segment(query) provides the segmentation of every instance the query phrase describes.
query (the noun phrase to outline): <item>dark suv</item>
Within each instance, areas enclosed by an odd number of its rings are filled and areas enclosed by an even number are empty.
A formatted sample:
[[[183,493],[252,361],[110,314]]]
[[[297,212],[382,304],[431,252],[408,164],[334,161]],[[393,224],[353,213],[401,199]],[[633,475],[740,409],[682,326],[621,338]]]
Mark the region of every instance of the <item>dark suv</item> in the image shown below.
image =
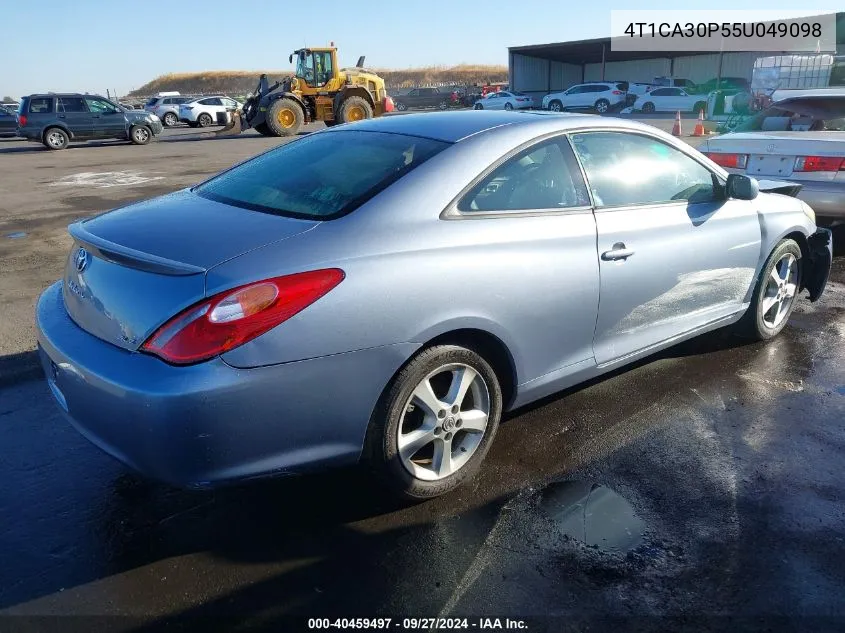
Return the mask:
[[[71,93],[67,94],[35,94],[23,98],[18,113],[18,134],[28,140],[41,142],[51,150],[65,149],[70,142],[85,141],[96,139],[125,139],[139,145],[147,144],[154,136],[161,134],[163,127],[161,120],[155,115],[142,111],[128,110],[100,96],[86,94]]]

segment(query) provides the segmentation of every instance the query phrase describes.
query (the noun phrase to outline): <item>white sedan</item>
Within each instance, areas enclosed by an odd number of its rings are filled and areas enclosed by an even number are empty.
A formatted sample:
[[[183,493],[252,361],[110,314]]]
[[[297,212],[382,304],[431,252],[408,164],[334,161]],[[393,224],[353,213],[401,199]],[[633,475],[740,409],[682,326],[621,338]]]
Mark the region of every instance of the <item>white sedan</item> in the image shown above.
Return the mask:
[[[209,97],[201,97],[179,105],[179,120],[187,124],[192,127],[207,127],[216,124],[218,113],[222,113],[232,109],[237,110],[242,109],[243,105],[233,99],[223,96],[213,96]]]
[[[820,92],[814,95],[809,89],[803,96],[777,101],[770,107],[740,124],[731,132],[708,139],[700,150],[715,162],[731,172],[744,174],[760,179],[768,178],[789,181],[801,186],[797,196],[811,206],[819,216],[835,221],[845,221],[845,89],[840,89],[839,96]]]
[[[533,97],[519,92],[500,91],[491,93],[475,102],[474,109],[479,110],[507,110],[526,109],[535,107]]]
[[[645,113],[662,112],[674,112],[679,111],[696,113],[707,108],[706,95],[700,94],[691,94],[680,88],[665,87],[653,89],[643,95],[639,95],[633,105],[633,110],[640,110]]]

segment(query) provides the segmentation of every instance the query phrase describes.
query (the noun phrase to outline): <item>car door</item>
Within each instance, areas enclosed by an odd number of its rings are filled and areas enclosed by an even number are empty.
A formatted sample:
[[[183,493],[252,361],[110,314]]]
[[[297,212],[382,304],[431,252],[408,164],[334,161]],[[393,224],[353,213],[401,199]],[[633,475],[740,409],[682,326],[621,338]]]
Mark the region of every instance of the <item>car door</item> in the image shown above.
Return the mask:
[[[93,120],[93,138],[114,138],[125,137],[127,130],[127,126],[126,117],[123,111],[110,102],[102,98],[85,96],[84,100]]]
[[[16,135],[17,121],[16,115],[4,107],[0,107],[0,136],[12,136]]]
[[[597,364],[603,366],[743,310],[760,255],[761,239],[759,223],[754,202],[725,199],[723,180],[689,153],[645,132],[588,131],[570,135],[574,149],[584,169],[595,206],[601,297],[593,347]]]
[[[669,88],[658,88],[652,90],[642,98],[647,102],[651,102],[654,106],[656,111],[667,111],[671,108],[667,105],[668,93],[671,89]]]
[[[57,101],[57,117],[64,122],[75,139],[88,139],[94,137],[94,119],[92,114],[88,109],[85,100],[81,97],[65,96],[67,97],[59,97]]]
[[[577,85],[570,88],[562,95],[561,100],[564,108],[578,107],[579,100],[585,86],[581,85]]]
[[[455,222],[450,234],[473,244],[467,263],[487,269],[508,293],[495,295],[495,304],[510,306],[506,319],[500,324],[523,338],[520,344],[524,361],[523,374],[536,380],[530,389],[548,389],[562,375],[568,375],[580,368],[593,367],[592,343],[599,298],[599,273],[595,250],[596,229],[588,195],[579,166],[564,135],[538,141],[495,165],[479,178],[457,204],[457,219],[471,219],[471,222]],[[476,257],[483,252],[483,261]]]
[[[690,109],[687,106],[684,94],[680,88],[666,88],[667,93],[665,102],[668,110],[675,112],[679,110],[684,111]]]
[[[200,113],[206,113],[210,115],[213,121],[216,121],[218,112],[224,111],[221,99],[216,97],[202,99],[199,103],[201,107]]]

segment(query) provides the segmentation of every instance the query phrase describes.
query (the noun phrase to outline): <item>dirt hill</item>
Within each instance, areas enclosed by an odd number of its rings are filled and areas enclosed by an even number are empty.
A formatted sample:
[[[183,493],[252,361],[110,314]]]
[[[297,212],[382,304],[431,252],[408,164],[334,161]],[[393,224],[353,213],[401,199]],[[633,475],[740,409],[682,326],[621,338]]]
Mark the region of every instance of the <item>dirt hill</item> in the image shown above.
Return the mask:
[[[236,95],[245,95],[254,90],[261,72],[266,72],[271,81],[279,80],[292,73],[289,69],[268,71],[215,71],[192,73],[174,73],[163,75],[145,84],[127,96],[134,97],[145,96],[164,91],[178,91],[184,94],[198,94],[221,93]],[[386,79],[388,89],[406,88],[423,85],[468,85],[507,81],[507,67],[488,65],[468,65],[464,64],[450,67],[436,66],[405,69],[371,69]]]

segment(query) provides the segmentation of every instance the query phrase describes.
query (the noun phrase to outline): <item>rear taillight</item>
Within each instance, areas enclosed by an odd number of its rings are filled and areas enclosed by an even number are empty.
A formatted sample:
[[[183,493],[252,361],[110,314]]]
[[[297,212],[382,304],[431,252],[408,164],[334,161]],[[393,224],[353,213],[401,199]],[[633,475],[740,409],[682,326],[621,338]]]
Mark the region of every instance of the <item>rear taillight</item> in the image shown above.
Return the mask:
[[[20,126],[26,126],[27,124],[27,119],[26,115],[19,115],[18,117],[18,121]]]
[[[622,92],[618,90],[615,90],[611,92],[613,93],[611,94],[616,95],[620,95],[624,94]]]
[[[153,354],[170,363],[183,365],[203,361],[238,347],[277,326],[316,301],[339,284],[346,276],[341,269],[324,269],[268,279],[222,292],[183,311],[162,325],[142,346],[142,351]]]
[[[793,171],[798,172],[832,172],[845,170],[845,158],[839,157],[805,156],[798,156],[795,160]]]
[[[704,152],[705,155],[719,165],[723,167],[730,168],[745,169],[747,165],[748,155],[745,154],[710,152]]]

